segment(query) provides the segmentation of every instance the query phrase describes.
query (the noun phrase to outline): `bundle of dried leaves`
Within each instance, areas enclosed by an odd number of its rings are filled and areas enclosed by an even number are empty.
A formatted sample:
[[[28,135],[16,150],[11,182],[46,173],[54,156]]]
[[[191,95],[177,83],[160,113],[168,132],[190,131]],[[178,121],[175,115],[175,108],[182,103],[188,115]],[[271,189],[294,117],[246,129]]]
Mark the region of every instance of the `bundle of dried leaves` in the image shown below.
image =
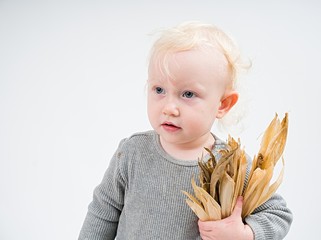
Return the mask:
[[[201,186],[198,186],[193,177],[191,181],[194,192],[194,196],[184,191],[183,192],[188,198],[186,202],[199,218],[203,221],[223,219],[231,215],[238,196],[243,196],[243,204],[242,217],[243,219],[255,210],[259,206],[268,200],[276,191],[282,181],[284,172],[284,161],[282,157],[282,168],[275,182],[271,183],[275,166],[281,157],[283,153],[286,141],[288,128],[288,114],[286,113],[282,121],[280,121],[277,114],[266,129],[263,136],[258,154],[254,157],[250,171],[247,174],[247,168],[248,164],[245,152],[241,147],[240,141],[236,141],[230,136],[227,143],[227,149],[220,152],[221,158],[217,161],[210,150],[205,148],[210,155],[210,159],[204,163],[202,157],[199,161],[200,174],[199,178]]]

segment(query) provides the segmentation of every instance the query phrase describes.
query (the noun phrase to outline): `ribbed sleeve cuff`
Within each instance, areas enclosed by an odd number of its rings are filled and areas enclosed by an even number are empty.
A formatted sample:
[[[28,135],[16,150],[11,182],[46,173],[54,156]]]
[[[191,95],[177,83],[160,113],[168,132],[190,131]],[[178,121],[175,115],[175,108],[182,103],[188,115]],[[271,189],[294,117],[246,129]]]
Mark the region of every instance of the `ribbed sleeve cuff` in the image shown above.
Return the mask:
[[[270,236],[272,231],[268,231],[266,228],[264,232],[264,230],[257,221],[256,219],[252,219],[251,217],[247,217],[245,220],[246,224],[249,225],[252,230],[254,234],[254,240],[261,240],[272,239],[272,236]]]

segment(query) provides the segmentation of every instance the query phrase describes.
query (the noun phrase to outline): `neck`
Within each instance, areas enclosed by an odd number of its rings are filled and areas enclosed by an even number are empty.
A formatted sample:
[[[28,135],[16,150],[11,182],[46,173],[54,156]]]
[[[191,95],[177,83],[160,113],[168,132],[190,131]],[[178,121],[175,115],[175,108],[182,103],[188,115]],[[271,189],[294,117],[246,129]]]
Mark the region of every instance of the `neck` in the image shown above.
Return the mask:
[[[198,144],[192,143],[194,144],[183,143],[185,144],[177,144],[169,143],[165,141],[160,136],[160,141],[163,148],[168,154],[177,159],[184,160],[196,160],[204,155],[208,154],[207,153],[204,148],[205,147],[211,149],[213,147],[215,140],[212,134],[210,132],[209,134],[205,136],[196,143]]]

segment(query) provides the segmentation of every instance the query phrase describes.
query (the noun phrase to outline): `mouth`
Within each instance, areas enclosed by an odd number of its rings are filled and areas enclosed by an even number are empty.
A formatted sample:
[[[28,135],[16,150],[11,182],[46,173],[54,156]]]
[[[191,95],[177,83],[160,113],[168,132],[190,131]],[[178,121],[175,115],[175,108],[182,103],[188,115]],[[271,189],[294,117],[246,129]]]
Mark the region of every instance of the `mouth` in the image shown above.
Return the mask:
[[[181,128],[170,122],[165,122],[160,125],[167,131],[172,132],[174,132],[180,130]]]

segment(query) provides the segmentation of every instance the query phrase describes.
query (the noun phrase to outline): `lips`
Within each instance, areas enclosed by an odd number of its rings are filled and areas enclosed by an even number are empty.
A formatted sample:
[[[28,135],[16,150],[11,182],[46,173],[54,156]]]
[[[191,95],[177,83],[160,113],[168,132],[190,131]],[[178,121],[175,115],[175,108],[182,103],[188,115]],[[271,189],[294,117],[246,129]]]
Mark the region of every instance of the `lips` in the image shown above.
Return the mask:
[[[162,124],[161,125],[166,131],[173,132],[180,130],[181,128],[170,122],[165,122]]]

